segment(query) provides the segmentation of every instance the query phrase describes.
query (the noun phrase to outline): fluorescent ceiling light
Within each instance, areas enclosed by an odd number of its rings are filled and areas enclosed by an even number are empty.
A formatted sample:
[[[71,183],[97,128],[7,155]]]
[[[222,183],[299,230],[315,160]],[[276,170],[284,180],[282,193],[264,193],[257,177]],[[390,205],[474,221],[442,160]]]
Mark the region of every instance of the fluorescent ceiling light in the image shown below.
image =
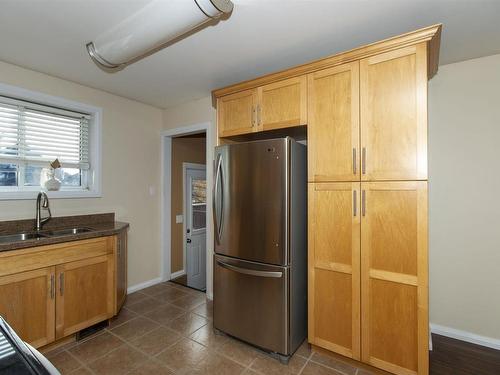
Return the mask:
[[[86,45],[88,53],[96,64],[106,70],[118,70],[159,48],[169,42],[197,28],[206,23],[219,18],[224,14],[232,13],[233,3],[229,0],[154,0],[139,11],[105,32],[94,40]]]

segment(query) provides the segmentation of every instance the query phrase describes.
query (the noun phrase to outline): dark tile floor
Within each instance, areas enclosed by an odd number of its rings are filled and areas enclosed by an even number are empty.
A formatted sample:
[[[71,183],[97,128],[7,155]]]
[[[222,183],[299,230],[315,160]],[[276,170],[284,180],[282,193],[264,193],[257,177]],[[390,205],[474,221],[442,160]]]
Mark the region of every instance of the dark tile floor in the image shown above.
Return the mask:
[[[184,285],[182,286],[187,286],[187,275],[185,274],[183,275],[171,280],[173,282],[177,284]]]
[[[173,283],[167,282],[130,294],[124,307],[108,328],[85,340],[56,349],[45,354],[63,374],[81,375],[85,374],[104,375],[148,374],[211,375],[259,375],[370,375],[370,373],[317,353],[312,353],[307,344],[303,344],[287,365],[283,365],[255,348],[228,337],[213,334],[212,325],[212,303],[206,299],[205,294]]]

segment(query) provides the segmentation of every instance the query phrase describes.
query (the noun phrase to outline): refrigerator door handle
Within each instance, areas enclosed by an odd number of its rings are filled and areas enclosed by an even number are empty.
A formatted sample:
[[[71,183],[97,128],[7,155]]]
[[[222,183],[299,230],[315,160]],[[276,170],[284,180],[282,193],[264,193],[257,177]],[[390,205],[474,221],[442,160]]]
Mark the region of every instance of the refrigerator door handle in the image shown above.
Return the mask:
[[[280,278],[283,276],[283,272],[273,271],[263,271],[255,270],[244,268],[239,267],[225,263],[219,260],[217,260],[217,264],[222,267],[236,272],[253,276],[262,277],[276,278]]]
[[[221,210],[221,218],[219,219],[217,215],[217,193],[219,185],[219,180],[221,176],[222,160],[222,154],[217,154],[216,166],[214,183],[213,192],[213,201],[212,199],[213,207],[213,213],[215,238],[216,242],[220,245],[220,239],[222,226],[223,204],[223,190],[221,190],[221,198],[220,202]]]

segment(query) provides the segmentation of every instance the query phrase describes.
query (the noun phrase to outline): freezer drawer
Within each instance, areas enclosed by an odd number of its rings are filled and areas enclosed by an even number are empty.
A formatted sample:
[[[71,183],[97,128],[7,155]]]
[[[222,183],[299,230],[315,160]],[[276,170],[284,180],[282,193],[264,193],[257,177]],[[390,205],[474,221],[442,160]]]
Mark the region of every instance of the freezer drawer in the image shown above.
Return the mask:
[[[288,290],[289,268],[239,260],[216,255],[214,273],[214,327],[228,334],[269,351],[285,355],[289,355],[288,320]]]

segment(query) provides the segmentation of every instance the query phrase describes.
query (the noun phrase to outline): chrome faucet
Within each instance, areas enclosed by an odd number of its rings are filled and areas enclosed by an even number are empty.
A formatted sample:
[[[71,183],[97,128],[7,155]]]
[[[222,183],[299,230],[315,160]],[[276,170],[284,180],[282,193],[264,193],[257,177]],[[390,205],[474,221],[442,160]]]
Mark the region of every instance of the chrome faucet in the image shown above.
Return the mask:
[[[49,206],[49,201],[48,197],[46,193],[41,191],[38,194],[36,202],[36,208],[35,225],[34,229],[39,232],[42,228],[43,224],[50,220],[51,216],[51,212]],[[41,215],[41,208],[47,209],[49,216],[42,219]]]

